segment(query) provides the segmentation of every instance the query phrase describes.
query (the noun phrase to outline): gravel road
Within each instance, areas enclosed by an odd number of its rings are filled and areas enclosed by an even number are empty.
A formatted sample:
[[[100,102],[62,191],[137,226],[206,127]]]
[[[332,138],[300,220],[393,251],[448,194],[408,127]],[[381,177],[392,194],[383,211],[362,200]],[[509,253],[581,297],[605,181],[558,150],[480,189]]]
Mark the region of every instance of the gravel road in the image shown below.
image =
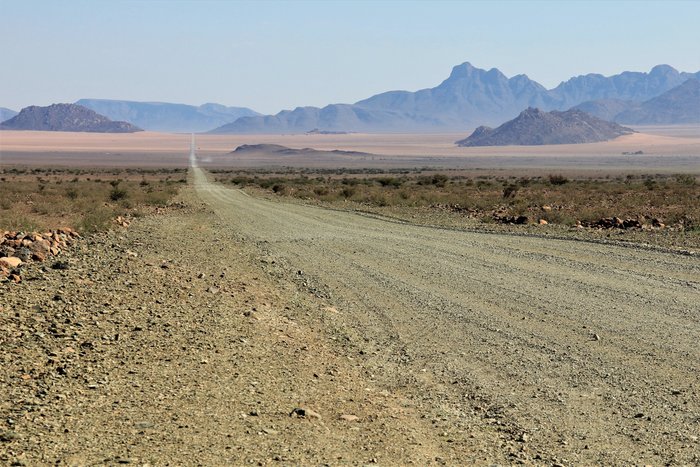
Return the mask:
[[[347,212],[252,198],[242,191],[211,184],[201,169],[193,168],[196,194],[215,211],[228,233],[256,246],[263,265],[273,277],[293,277],[297,284],[333,306],[317,318],[337,335],[339,351],[361,359],[365,373],[383,387],[404,395],[422,408],[451,448],[445,455],[446,462],[475,461],[468,453],[476,439],[491,436],[498,441],[494,457],[514,462],[562,464],[700,464],[700,258],[619,246],[508,235],[487,234],[423,227]]]
[[[22,282],[0,282],[0,465],[621,465],[700,465],[700,319],[700,257],[584,242],[436,229],[347,212],[260,199],[208,182],[205,173],[195,167],[177,202],[161,212],[132,220],[130,227],[87,237],[59,256],[64,268],[36,262],[22,267]]]

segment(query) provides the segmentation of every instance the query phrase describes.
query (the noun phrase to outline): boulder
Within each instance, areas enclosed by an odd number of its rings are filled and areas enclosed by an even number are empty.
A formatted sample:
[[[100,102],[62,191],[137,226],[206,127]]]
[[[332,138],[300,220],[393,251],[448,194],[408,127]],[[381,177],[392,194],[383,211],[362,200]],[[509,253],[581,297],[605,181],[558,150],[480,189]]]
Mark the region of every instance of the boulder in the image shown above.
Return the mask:
[[[21,265],[23,262],[20,258],[16,257],[4,257],[0,258],[0,266],[4,267],[8,269],[13,269]]]
[[[32,255],[32,252],[26,247],[22,246],[22,247],[17,248],[15,252],[15,257],[19,258],[20,259],[24,262],[26,262],[30,260]]]
[[[50,252],[51,246],[50,242],[39,237],[39,238],[33,241],[28,247],[33,253],[39,253],[45,256]]]

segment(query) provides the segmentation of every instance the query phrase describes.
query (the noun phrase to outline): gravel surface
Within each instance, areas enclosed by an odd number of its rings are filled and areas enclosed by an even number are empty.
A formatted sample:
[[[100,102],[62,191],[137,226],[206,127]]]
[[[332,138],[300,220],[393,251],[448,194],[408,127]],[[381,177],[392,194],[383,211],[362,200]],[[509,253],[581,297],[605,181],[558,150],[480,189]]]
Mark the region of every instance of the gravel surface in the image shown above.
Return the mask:
[[[585,242],[454,231],[393,222],[345,212],[257,199],[207,182],[204,172],[195,170],[196,191],[236,233],[274,260],[280,275],[296,273],[301,284],[333,303],[338,313],[324,317],[325,324],[346,334],[348,342],[366,357],[366,366],[384,386],[407,393],[427,407],[443,410],[441,424],[444,434],[468,453],[469,427],[498,433],[501,453],[513,461],[576,464],[606,463],[689,464],[700,463],[700,257]]]
[[[396,464],[436,465],[543,464],[700,464],[700,257],[593,243],[435,229],[320,208],[262,200],[208,182],[203,171],[193,169],[192,188],[184,188],[179,204],[164,214],[138,219],[127,229],[82,239],[60,257],[67,270],[33,264],[22,268],[23,282],[0,285],[0,464],[28,465],[67,464],[203,465]]]

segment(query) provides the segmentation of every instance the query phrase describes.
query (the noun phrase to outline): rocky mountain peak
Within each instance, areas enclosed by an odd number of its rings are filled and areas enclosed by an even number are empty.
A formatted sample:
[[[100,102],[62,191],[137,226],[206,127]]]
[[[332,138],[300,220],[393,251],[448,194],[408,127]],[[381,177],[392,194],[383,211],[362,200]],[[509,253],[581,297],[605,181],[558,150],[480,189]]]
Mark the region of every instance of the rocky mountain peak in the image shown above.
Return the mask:
[[[472,76],[473,73],[479,69],[475,68],[470,62],[465,62],[461,64],[454,66],[447,80],[463,78]]]
[[[633,133],[635,131],[614,123],[601,120],[578,110],[544,112],[539,109],[530,107],[522,112],[514,119],[492,130],[486,127],[480,127],[467,138],[456,142],[460,146],[490,146],[523,145],[570,144],[589,143],[610,140],[622,135]]]
[[[669,65],[665,64],[655,65],[650,71],[649,74],[651,76],[675,76],[679,75],[679,71]]]
[[[0,124],[0,129],[5,130],[63,131],[78,132],[127,133],[142,131],[141,129],[129,123],[120,121],[113,121],[85,107],[74,104],[54,104],[46,107],[30,106],[22,109],[18,115]]]

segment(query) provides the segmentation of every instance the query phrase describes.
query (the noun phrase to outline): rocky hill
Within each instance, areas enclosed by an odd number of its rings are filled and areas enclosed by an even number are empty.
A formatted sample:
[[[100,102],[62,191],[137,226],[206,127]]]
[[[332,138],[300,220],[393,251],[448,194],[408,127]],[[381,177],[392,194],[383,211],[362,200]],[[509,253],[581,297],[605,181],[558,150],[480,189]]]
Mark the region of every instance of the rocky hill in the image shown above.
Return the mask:
[[[238,155],[263,154],[285,156],[296,156],[303,155],[307,156],[320,155],[334,155],[357,156],[371,155],[373,154],[357,151],[337,150],[319,150],[311,148],[290,148],[282,145],[274,144],[256,144],[252,145],[244,144],[234,149],[230,154]]]
[[[622,135],[633,133],[635,131],[611,122],[604,121],[576,109],[563,112],[557,111],[547,112],[534,108],[528,108],[516,118],[507,122],[495,129],[481,126],[467,138],[456,142],[460,146],[491,146],[526,145],[574,144],[598,142],[610,140]]]
[[[121,121],[113,121],[104,116],[82,106],[73,104],[54,104],[47,107],[32,106],[22,109],[18,115],[0,124],[0,130],[24,130],[47,131],[90,132],[107,133],[127,133],[144,131],[129,123]]]
[[[219,104],[209,103],[198,106],[171,103],[155,102],[142,102],[119,100],[93,99],[81,99],[75,103],[89,108],[114,120],[126,121],[150,131],[174,132],[205,132],[234,121],[242,117],[261,115],[249,108],[237,107],[227,107]]]
[[[311,107],[299,107],[293,110],[285,110],[275,115],[244,117],[212,131],[219,134],[282,133],[304,133],[312,129],[353,132],[454,131],[483,124],[497,125],[518,115],[526,107],[536,107],[546,110],[564,110],[584,102],[603,99],[644,101],[657,96],[681,84],[691,77],[700,78],[700,72],[694,74],[680,72],[667,65],[656,66],[649,72],[626,72],[608,77],[596,73],[571,78],[550,91],[524,75],[507,77],[497,69],[485,70],[477,68],[467,62],[453,68],[450,76],[436,87],[415,91],[392,91],[379,94],[352,104],[332,104],[323,108]]]
[[[0,108],[0,123],[1,123],[17,115],[19,113],[15,111],[7,108],[1,107]]]

